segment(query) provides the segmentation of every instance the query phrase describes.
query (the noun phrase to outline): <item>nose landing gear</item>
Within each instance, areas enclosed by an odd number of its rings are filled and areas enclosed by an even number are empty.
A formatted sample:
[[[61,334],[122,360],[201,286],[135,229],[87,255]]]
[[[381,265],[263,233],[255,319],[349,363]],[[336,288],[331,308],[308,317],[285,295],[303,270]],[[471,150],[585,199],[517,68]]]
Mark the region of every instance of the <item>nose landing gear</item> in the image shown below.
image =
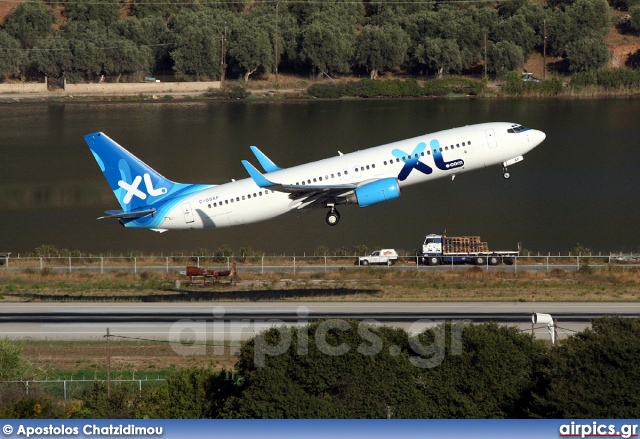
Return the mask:
[[[338,211],[332,206],[330,211],[328,212],[326,217],[326,221],[328,225],[333,226],[337,225],[340,219],[340,215]]]
[[[509,179],[511,176],[510,172],[508,172],[508,168],[505,166],[503,169],[503,175],[504,179]]]

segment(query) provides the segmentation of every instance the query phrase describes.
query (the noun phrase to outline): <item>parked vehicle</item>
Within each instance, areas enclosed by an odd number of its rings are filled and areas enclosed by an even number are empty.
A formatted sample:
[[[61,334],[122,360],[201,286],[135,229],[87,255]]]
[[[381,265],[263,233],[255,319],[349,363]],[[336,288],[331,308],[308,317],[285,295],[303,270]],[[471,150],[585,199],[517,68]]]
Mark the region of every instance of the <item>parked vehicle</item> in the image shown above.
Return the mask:
[[[503,263],[509,265],[513,264],[516,256],[520,254],[520,244],[517,250],[511,251],[507,250],[495,251],[490,251],[486,242],[482,242],[479,236],[470,236],[450,237],[443,235],[430,234],[425,236],[422,248],[418,250],[417,254],[419,262],[429,265],[452,264],[497,265]]]
[[[376,264],[393,265],[397,262],[398,258],[397,252],[393,249],[381,249],[383,250],[374,251],[371,255],[358,258],[357,264],[362,265]]]

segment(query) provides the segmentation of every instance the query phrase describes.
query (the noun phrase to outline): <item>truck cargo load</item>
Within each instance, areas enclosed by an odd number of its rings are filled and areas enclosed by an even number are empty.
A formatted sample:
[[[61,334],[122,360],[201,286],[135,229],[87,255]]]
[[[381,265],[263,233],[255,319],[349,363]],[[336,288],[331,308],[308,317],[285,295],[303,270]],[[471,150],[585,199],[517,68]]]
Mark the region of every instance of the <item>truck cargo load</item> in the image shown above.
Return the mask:
[[[417,253],[420,262],[427,265],[454,264],[497,265],[503,263],[509,265],[513,264],[516,256],[520,255],[520,245],[518,245],[518,250],[505,250],[493,251],[489,249],[488,243],[481,240],[480,236],[450,236],[433,234],[425,235],[422,246]]]

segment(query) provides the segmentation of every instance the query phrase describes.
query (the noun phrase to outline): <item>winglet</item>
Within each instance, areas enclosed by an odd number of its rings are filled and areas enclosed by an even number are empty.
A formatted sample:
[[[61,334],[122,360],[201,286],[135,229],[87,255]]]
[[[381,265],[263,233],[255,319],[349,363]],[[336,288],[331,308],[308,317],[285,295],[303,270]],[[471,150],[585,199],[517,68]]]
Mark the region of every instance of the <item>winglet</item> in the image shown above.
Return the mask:
[[[266,173],[277,171],[283,169],[279,167],[264,154],[255,146],[250,146],[251,149],[255,156]]]
[[[249,174],[250,176],[259,187],[264,188],[275,186],[276,184],[272,182],[267,179],[252,165],[246,160],[242,160],[243,165]]]

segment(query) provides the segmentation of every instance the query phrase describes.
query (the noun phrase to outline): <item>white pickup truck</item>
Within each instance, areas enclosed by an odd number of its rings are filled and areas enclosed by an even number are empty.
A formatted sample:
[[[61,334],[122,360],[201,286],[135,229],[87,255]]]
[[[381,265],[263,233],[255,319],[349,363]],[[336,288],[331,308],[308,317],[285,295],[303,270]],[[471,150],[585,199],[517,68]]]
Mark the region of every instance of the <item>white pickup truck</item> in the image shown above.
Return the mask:
[[[362,265],[377,264],[392,265],[396,263],[398,259],[398,253],[393,249],[381,249],[383,250],[374,251],[371,255],[358,258],[357,264]]]

